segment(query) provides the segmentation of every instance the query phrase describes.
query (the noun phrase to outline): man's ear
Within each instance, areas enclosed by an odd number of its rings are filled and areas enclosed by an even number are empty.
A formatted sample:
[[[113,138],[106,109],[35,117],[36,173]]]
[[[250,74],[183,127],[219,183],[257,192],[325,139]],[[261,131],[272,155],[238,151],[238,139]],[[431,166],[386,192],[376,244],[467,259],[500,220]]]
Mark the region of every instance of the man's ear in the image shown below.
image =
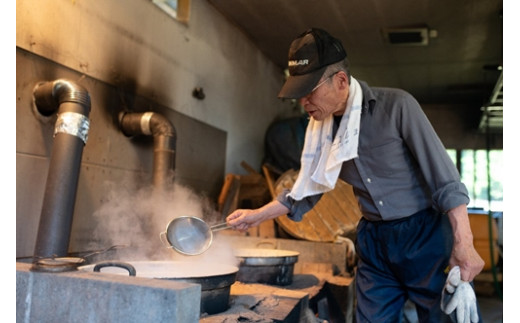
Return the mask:
[[[339,71],[336,76],[336,81],[338,82],[340,89],[341,90],[342,90],[349,86],[349,78],[347,74],[343,71]]]

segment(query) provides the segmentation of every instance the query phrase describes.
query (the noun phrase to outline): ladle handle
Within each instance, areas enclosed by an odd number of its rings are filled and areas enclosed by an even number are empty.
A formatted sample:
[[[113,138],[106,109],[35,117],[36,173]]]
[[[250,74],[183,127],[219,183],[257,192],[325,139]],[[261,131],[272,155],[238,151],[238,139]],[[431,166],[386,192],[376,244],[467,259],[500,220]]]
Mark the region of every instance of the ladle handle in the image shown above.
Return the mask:
[[[218,231],[232,228],[231,226],[227,225],[227,223],[225,222],[223,223],[217,224],[210,227],[211,231],[215,232]]]
[[[127,245],[114,245],[105,249],[92,252],[86,255],[82,256],[82,258],[87,258],[97,254],[105,253],[113,249],[115,249],[123,247],[127,247]]]
[[[168,242],[170,241],[165,242],[164,239],[168,240],[166,236],[166,233],[168,232],[161,232],[160,234],[160,238],[161,242],[164,246],[168,248],[172,248],[172,245]],[[163,238],[164,237],[166,238]]]

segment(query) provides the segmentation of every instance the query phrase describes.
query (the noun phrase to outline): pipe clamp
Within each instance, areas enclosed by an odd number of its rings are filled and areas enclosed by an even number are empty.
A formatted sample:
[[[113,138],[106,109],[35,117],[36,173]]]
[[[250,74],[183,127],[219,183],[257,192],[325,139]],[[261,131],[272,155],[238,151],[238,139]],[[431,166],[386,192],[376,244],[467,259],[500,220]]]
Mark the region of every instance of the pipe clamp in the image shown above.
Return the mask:
[[[150,120],[153,116],[154,113],[152,112],[144,112],[142,116],[140,121],[140,125],[142,133],[146,135],[152,135],[151,127],[150,124]]]
[[[56,123],[55,127],[54,136],[59,133],[64,133],[76,136],[78,137],[86,144],[88,138],[89,124],[89,119],[82,114],[73,112],[66,112],[58,114]]]

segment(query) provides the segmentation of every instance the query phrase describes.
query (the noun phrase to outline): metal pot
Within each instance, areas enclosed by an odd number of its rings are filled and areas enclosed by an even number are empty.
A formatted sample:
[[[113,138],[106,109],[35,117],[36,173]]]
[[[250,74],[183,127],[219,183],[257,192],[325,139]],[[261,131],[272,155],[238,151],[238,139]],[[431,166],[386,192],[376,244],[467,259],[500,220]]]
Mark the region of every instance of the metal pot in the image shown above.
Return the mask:
[[[113,261],[78,267],[79,270],[92,271],[95,269],[101,273],[124,274],[128,275],[131,270],[135,270],[135,276],[140,277],[172,280],[193,283],[201,285],[201,304],[200,313],[214,314],[222,312],[229,308],[229,303],[230,287],[235,282],[238,267],[229,265],[215,264],[204,266],[199,263],[193,262],[171,261],[133,261],[124,263]],[[126,268],[128,264],[132,265],[130,269]]]
[[[55,272],[53,273],[62,272],[73,271],[77,270],[78,266],[82,265],[85,261],[85,259],[80,257],[55,257],[53,258],[43,258],[35,260],[32,265],[30,269],[31,271],[46,272]]]
[[[234,254],[240,261],[239,269],[236,279],[241,282],[248,283],[260,283],[276,285],[287,285],[291,284],[294,270],[294,265],[298,260],[299,253],[295,251],[271,249],[250,248],[252,249],[235,249]]]
[[[115,249],[127,246],[119,245],[114,245],[102,250],[98,250],[87,254],[81,257],[51,257],[37,258],[33,259],[33,263],[30,269],[31,271],[46,272],[53,272],[55,273],[60,272],[75,271],[78,267],[87,263],[87,258],[98,254],[102,254],[114,249]]]

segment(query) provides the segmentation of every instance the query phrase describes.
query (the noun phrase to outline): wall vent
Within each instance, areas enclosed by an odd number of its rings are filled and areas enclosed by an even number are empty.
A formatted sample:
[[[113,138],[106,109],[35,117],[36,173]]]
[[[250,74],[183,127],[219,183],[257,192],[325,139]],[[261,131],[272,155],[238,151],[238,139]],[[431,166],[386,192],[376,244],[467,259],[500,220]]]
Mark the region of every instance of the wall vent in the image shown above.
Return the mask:
[[[424,46],[428,45],[429,41],[429,32],[428,28],[392,28],[383,30],[383,37],[387,43],[391,45],[400,46]]]

